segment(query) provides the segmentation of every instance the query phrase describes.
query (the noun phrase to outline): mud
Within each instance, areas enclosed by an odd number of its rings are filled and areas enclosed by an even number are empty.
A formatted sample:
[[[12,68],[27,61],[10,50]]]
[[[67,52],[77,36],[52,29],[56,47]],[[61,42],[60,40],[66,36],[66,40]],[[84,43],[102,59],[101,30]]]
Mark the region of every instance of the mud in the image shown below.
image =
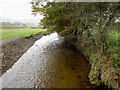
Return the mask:
[[[1,51],[0,56],[0,66],[1,64],[0,68],[1,74],[0,76],[4,73],[10,68],[11,68],[13,64],[17,61],[18,61],[19,58],[33,45],[36,40],[40,39],[43,35],[41,34],[36,34],[38,35],[33,35],[26,37],[18,37],[3,41],[2,39],[0,42],[0,53]]]

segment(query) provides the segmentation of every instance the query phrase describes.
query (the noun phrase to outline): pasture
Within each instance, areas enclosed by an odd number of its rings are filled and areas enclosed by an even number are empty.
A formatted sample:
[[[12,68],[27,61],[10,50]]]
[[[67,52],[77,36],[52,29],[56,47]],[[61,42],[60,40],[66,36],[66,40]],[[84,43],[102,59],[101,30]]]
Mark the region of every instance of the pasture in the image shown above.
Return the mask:
[[[4,40],[16,37],[24,37],[36,34],[41,33],[45,31],[44,29],[36,28],[8,28],[6,29],[0,29],[0,36],[1,34],[0,40]]]

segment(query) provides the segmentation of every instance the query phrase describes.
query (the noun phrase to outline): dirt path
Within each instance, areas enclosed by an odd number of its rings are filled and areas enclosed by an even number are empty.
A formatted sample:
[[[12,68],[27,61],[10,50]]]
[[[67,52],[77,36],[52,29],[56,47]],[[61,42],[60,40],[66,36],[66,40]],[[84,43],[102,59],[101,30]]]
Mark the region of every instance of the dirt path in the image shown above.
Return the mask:
[[[0,70],[2,75],[7,70],[12,67],[12,66],[25,52],[33,45],[35,41],[42,37],[44,35],[39,34],[37,35],[35,35],[27,37],[23,38],[25,37],[19,37],[4,41],[0,41],[0,50],[2,50],[0,56],[0,63],[1,67]]]

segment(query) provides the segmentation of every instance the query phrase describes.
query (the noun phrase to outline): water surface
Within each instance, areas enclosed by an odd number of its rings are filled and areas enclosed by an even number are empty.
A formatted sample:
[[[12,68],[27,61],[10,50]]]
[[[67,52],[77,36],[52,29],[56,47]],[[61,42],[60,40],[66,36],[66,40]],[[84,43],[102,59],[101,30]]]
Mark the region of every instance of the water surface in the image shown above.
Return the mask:
[[[58,37],[60,36],[56,33],[53,33],[53,34],[45,36],[35,42],[33,46],[14,64],[12,68],[8,70],[5,74],[3,74],[1,78],[2,80],[2,87],[5,88],[47,88],[92,88],[96,86],[90,84],[88,76],[90,68],[90,64],[89,63],[83,55],[78,52],[74,50],[70,49],[70,47],[65,41],[63,37]]]

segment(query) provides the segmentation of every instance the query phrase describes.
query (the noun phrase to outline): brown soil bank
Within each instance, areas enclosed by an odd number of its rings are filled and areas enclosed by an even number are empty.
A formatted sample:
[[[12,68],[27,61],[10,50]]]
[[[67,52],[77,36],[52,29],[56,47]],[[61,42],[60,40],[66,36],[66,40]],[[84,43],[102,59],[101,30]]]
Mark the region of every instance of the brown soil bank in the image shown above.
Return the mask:
[[[0,44],[0,49],[2,50],[0,56],[0,62],[1,68],[0,66],[1,74],[2,74],[8,70],[8,69],[12,67],[12,66],[25,52],[33,45],[35,41],[43,36],[42,34],[36,34],[38,35],[34,35],[27,37],[18,37],[8,40],[2,41],[0,42],[1,46]]]

